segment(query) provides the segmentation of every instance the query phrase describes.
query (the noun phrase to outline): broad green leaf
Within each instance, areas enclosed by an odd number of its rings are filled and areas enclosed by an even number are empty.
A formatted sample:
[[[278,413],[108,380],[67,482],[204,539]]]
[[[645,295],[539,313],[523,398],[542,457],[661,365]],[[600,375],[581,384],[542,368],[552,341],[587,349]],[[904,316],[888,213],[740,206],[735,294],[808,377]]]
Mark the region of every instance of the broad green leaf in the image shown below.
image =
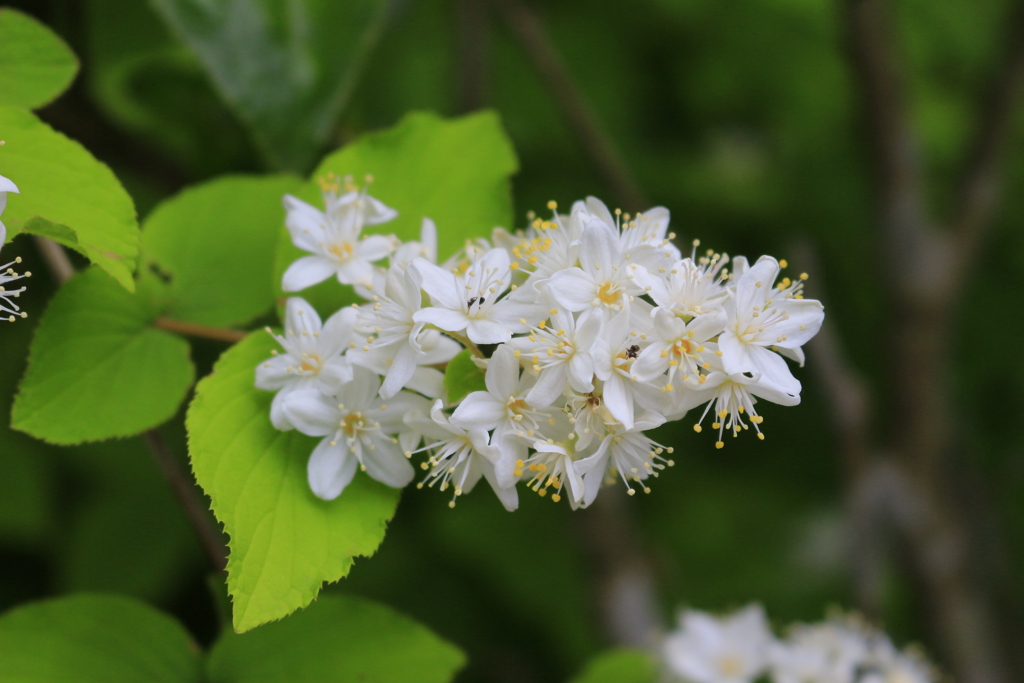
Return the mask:
[[[140,602],[112,595],[81,594],[23,605],[0,616],[0,680],[21,683],[54,683],[61,681],[85,683],[200,683],[201,673],[198,648],[181,626],[171,618]]]
[[[78,70],[78,63],[75,56],[62,39],[32,17],[10,8],[0,8],[0,105],[9,105],[33,109],[43,106],[61,94],[70,84]]]
[[[259,177],[224,177],[185,191],[157,207],[145,222],[142,240],[143,264],[146,269],[155,268],[169,283],[167,315],[175,319],[213,326],[229,326],[242,324],[272,309],[275,295],[272,279],[278,237],[284,223],[283,194],[295,191],[301,181],[290,175]]]
[[[573,679],[571,683],[655,683],[658,679],[658,670],[652,658],[643,651],[627,649],[620,649],[606,652],[593,659],[578,676]]]
[[[471,392],[478,391],[486,391],[484,373],[473,361],[473,354],[467,349],[459,353],[449,362],[445,372],[444,381],[448,405],[455,404]]]
[[[59,290],[42,317],[31,347],[29,364],[12,411],[12,427],[48,442],[63,445],[134,435],[164,422],[174,414],[194,379],[187,341],[149,326],[156,314],[140,297],[129,294],[94,267],[75,276]]]
[[[395,220],[376,227],[371,231],[396,235],[403,240],[419,239],[423,217],[431,218],[437,224],[439,260],[444,261],[464,246],[466,240],[489,236],[494,226],[510,227],[512,220],[510,176],[518,169],[515,153],[497,115],[486,111],[452,119],[443,119],[433,114],[420,112],[409,114],[394,128],[367,135],[325,158],[299,197],[322,209],[322,199],[318,180],[330,174],[340,177],[350,176],[360,184],[367,175],[373,175],[370,193],[400,213]],[[351,289],[331,280],[300,293],[325,315],[352,301]],[[291,244],[286,231],[282,231],[274,286],[280,287],[280,277],[290,263],[304,254]]]
[[[166,21],[200,58],[223,96],[250,128],[269,163],[275,168],[306,172],[312,166],[337,125],[337,119],[350,97],[366,57],[375,45],[387,17],[389,3],[384,0],[197,0],[150,0]]]
[[[88,255],[78,241],[76,232],[67,226],[54,223],[38,216],[27,221],[23,227],[20,233],[45,237],[79,253],[87,257]]]
[[[466,662],[462,652],[413,620],[379,604],[360,598],[337,595],[325,595],[304,611],[296,614],[283,622],[272,624],[248,634],[226,633],[214,647],[208,659],[207,670],[209,683],[361,683],[368,680],[377,683],[447,683]]]
[[[83,147],[47,126],[28,111],[11,107],[0,107],[0,133],[7,144],[0,148],[0,174],[18,184],[20,194],[8,194],[8,205],[2,218],[13,235],[32,219],[38,217],[74,230],[81,251],[118,281],[126,290],[135,291],[132,276],[138,254],[138,227],[133,202],[110,169],[93,157]]]
[[[324,582],[338,581],[348,573],[355,556],[369,556],[376,550],[395,511],[400,493],[359,474],[339,498],[328,502],[315,497],[307,484],[306,462],[318,440],[293,432],[280,432],[270,424],[269,411],[273,394],[254,388],[254,369],[278,347],[269,335],[257,332],[224,353],[212,374],[200,382],[187,416],[190,453],[195,477],[211,499],[213,510],[229,535],[228,587],[233,599],[233,624],[239,633],[281,618],[312,602]]]

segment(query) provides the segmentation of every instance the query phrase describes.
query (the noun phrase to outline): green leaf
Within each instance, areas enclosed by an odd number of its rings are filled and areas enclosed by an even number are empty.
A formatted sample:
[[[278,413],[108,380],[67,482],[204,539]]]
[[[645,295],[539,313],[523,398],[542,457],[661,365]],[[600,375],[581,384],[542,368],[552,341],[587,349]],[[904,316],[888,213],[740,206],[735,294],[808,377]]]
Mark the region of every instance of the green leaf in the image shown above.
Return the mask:
[[[270,424],[269,411],[273,394],[254,388],[254,368],[278,347],[269,334],[255,333],[224,353],[211,375],[201,381],[187,416],[190,454],[196,479],[211,499],[213,510],[229,535],[228,587],[233,599],[233,624],[239,632],[282,618],[315,599],[323,582],[337,581],[347,574],[356,555],[369,556],[376,550],[395,511],[400,493],[359,473],[342,496],[331,502],[314,497],[307,482],[306,462],[318,440],[293,432],[280,432]]]
[[[364,599],[338,595],[325,595],[307,609],[282,622],[273,624],[244,635],[226,633],[214,647],[208,660],[207,671],[209,683],[360,683],[367,680],[376,683],[447,683],[465,663],[465,657],[456,647],[442,640],[420,624],[386,607]]]
[[[64,41],[42,24],[28,15],[9,8],[0,8],[0,105],[10,105],[32,109],[45,105],[62,93],[70,84],[78,70],[78,61]]]
[[[130,295],[95,267],[73,277],[58,292],[43,315],[31,347],[29,365],[13,407],[12,427],[59,446],[133,435],[163,423],[176,412],[195,376],[186,340],[149,326],[156,314],[139,297]]]
[[[0,680],[22,683],[50,683],[58,681],[73,681],[79,683],[200,683],[201,671],[198,648],[177,621],[135,600],[114,596],[82,594],[33,603],[11,610],[0,617]]]
[[[144,224],[142,247],[145,269],[154,268],[169,280],[167,315],[175,319],[212,326],[231,326],[245,323],[272,309],[275,295],[272,279],[277,241],[284,222],[283,195],[295,191],[302,181],[292,175],[259,177],[224,177],[185,191],[157,207]]]
[[[151,0],[152,4],[199,57],[224,97],[251,129],[266,158],[274,168],[307,172],[327,142],[354,88],[364,60],[378,40],[389,10],[385,0],[203,0]]]
[[[618,649],[603,653],[591,661],[579,675],[573,679],[571,683],[654,683],[658,678],[657,666],[648,654],[640,650],[624,649]]]
[[[368,231],[396,235],[403,240],[419,240],[423,217],[431,218],[437,224],[439,260],[443,261],[463,247],[467,238],[488,237],[494,226],[509,227],[513,221],[510,177],[518,168],[515,153],[497,115],[492,112],[482,112],[447,120],[430,113],[419,112],[408,115],[394,128],[365,136],[325,158],[299,196],[321,209],[322,201],[318,179],[332,173],[340,177],[351,176],[360,183],[368,174],[374,177],[370,193],[400,213],[395,220]],[[333,279],[300,293],[325,316],[353,301],[350,287],[340,287]],[[286,267],[304,253],[293,246],[286,231],[282,231],[275,278],[277,288]]]
[[[460,401],[468,394],[475,391],[486,391],[484,372],[473,362],[473,354],[467,349],[457,354],[449,363],[446,369],[444,380],[448,404],[452,405]]]
[[[40,217],[36,217],[27,221],[21,230],[21,234],[35,235],[48,238],[87,257],[88,255],[78,241],[77,235],[74,230],[65,225],[57,224]]]
[[[109,168],[94,158],[83,147],[47,126],[28,111],[10,107],[0,107],[0,131],[7,144],[0,148],[0,174],[18,184],[20,194],[8,194],[8,204],[3,220],[13,235],[33,218],[39,217],[74,230],[81,251],[118,281],[126,290],[135,291],[132,276],[138,254],[138,227],[133,202]]]

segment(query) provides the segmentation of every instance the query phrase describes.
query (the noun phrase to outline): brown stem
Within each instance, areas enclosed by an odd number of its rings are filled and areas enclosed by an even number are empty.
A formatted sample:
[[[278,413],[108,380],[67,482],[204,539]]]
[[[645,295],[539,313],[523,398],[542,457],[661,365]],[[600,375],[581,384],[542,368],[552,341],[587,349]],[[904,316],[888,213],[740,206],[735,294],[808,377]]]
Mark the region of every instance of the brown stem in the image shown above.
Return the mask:
[[[883,266],[892,293],[891,330],[885,335],[892,353],[888,375],[890,411],[899,418],[892,428],[889,469],[896,475],[888,478],[886,506],[906,542],[921,589],[932,611],[934,628],[960,683],[1001,683],[1008,681],[992,606],[974,564],[973,537],[963,510],[953,501],[956,482],[950,479],[948,461],[955,415],[950,404],[951,334],[956,270],[954,242],[947,234],[938,232],[930,222],[924,202],[921,163],[905,100],[905,88],[893,47],[891,29],[884,0],[843,0],[852,64],[863,95],[876,182],[880,235],[884,248]]]
[[[600,494],[591,506],[578,512],[585,552],[593,573],[594,586],[601,619],[608,638],[617,645],[642,648],[652,650],[657,646],[662,628],[662,621],[655,590],[655,576],[645,552],[630,503],[619,487],[609,488]]]
[[[196,534],[211,565],[215,571],[225,571],[227,552],[221,533],[209,512],[197,488],[160,433],[154,429],[144,433],[143,437],[170,486],[175,497],[185,513]]]
[[[1000,198],[1005,155],[1014,127],[1014,113],[1024,79],[1024,2],[1017,1],[1008,24],[1008,38],[1002,63],[979,108],[979,124],[962,173],[954,225],[956,235],[960,242],[958,263],[969,264],[975,255],[980,243],[990,228]]]
[[[518,0],[491,0],[532,61],[536,70],[571,128],[618,202],[630,210],[639,211],[647,208],[649,203],[630,173],[615,145],[594,114],[588,102],[574,80],[540,20],[530,8]]]
[[[51,275],[59,286],[72,277],[75,272],[74,266],[62,246],[50,239],[36,235],[34,239],[41,256],[49,268]]]
[[[182,335],[202,338],[229,343],[237,343],[246,337],[249,333],[244,331],[200,325],[172,319],[167,317],[159,317],[153,322],[154,326],[167,331]]]
[[[144,432],[143,438],[172,489],[187,518],[195,531],[212,566],[217,571],[223,571],[226,566],[227,551],[220,534],[191,477],[177,459],[158,431],[154,429]],[[58,284],[63,284],[74,274],[75,270],[62,246],[46,238],[36,237],[43,258]]]
[[[484,0],[455,0],[457,15],[458,39],[458,100],[460,109],[467,112],[482,108],[486,102],[488,27],[488,17]]]

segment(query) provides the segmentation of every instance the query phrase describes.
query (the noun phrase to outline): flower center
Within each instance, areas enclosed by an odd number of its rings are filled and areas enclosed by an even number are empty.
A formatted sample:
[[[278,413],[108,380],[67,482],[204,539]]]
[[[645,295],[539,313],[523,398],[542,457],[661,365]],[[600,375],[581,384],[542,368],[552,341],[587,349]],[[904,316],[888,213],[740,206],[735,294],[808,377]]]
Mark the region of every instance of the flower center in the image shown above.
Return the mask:
[[[729,655],[719,660],[718,665],[719,673],[724,676],[733,677],[737,677],[743,672],[742,659],[734,655]]]
[[[510,398],[507,404],[508,409],[515,415],[521,415],[527,408],[525,401],[521,399]]]
[[[621,299],[621,292],[610,283],[603,283],[597,292],[598,299],[607,304],[615,304]]]
[[[678,356],[688,356],[692,354],[692,347],[690,341],[685,339],[680,339],[675,342],[672,348],[673,353]]]
[[[328,249],[328,251],[342,261],[346,261],[350,259],[354,252],[354,248],[352,244],[347,242],[342,242],[344,243],[331,245]]]
[[[320,361],[319,357],[315,355],[307,356],[307,359],[302,361],[299,367],[300,372],[318,373],[320,368]]]
[[[361,412],[355,412],[347,414],[340,424],[341,430],[350,437],[354,437],[358,431],[362,428],[364,424],[363,417]]]

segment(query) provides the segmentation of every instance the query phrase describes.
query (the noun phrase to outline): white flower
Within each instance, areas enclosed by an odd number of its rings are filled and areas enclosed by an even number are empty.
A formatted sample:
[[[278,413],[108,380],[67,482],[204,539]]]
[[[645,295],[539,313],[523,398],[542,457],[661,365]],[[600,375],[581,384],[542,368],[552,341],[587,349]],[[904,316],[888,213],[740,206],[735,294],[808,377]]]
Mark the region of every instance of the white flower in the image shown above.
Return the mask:
[[[494,344],[508,341],[514,333],[529,330],[529,320],[539,320],[545,308],[537,304],[520,303],[499,298],[510,285],[511,273],[508,253],[502,249],[492,249],[460,275],[445,270],[422,259],[417,259],[410,267],[416,269],[422,278],[422,287],[430,296],[433,306],[418,311],[413,317],[416,322],[432,324],[440,329],[454,333],[465,332],[470,341],[480,344]]]
[[[687,610],[680,615],[680,629],[667,635],[663,647],[664,657],[671,671],[691,683],[752,683],[766,668],[768,650],[773,640],[763,609],[756,604],[730,615],[718,618],[699,611]]]
[[[593,351],[595,362],[595,374],[603,382],[602,399],[606,408],[614,418],[628,429],[632,429],[636,403],[651,410],[656,410],[658,397],[654,397],[653,384],[639,381],[633,370],[633,365],[646,345],[651,325],[649,316],[630,316],[629,311],[622,311],[607,323],[603,338]]]
[[[589,393],[594,390],[594,353],[603,325],[603,317],[598,311],[589,310],[580,315],[578,320],[569,312],[553,308],[549,311],[550,325],[543,321],[531,330],[528,336],[514,338],[509,343],[521,360],[535,372],[539,374],[538,380],[525,398],[529,403],[536,406],[547,406],[554,402],[568,386],[576,392]]]
[[[697,381],[699,370],[706,363],[705,356],[717,351],[717,344],[708,341],[721,332],[726,320],[724,312],[719,310],[692,318],[688,323],[666,308],[658,308],[654,310],[653,329],[648,336],[649,345],[638,356],[632,366],[632,372],[643,382],[648,382],[663,374],[668,373],[668,382]]]
[[[394,488],[404,487],[413,480],[414,472],[396,436],[405,429],[403,416],[416,410],[426,411],[428,400],[407,392],[401,392],[385,403],[378,397],[379,377],[365,368],[354,367],[352,381],[342,385],[331,398],[317,391],[293,391],[283,406],[288,419],[301,433],[324,437],[311,454],[308,464],[308,481],[314,494],[325,500],[336,499],[351,481],[358,465],[372,478]]]
[[[388,271],[383,296],[373,296],[374,302],[359,309],[358,320],[361,332],[376,335],[368,355],[355,353],[352,360],[386,375],[380,390],[382,397],[389,398],[408,385],[420,366],[443,364],[450,360],[462,349],[458,343],[441,335],[435,330],[424,330],[424,323],[414,321],[414,314],[422,308],[422,298],[418,271],[395,264]],[[439,393],[428,392],[434,396]]]
[[[649,270],[647,276],[638,278],[644,286],[644,290],[658,306],[669,310],[679,316],[696,316],[712,312],[722,307],[729,298],[729,291],[725,285],[725,276],[722,268],[729,261],[728,256],[713,254],[696,259],[690,258],[679,260],[672,267]]]
[[[568,487],[570,507],[575,510],[583,504],[584,494],[584,484],[581,473],[577,471],[577,455],[574,448],[574,441],[569,439],[559,442],[550,439],[546,441],[537,440],[533,442],[534,454],[525,460],[520,460],[515,463],[516,468],[513,473],[516,477],[529,476],[526,486],[543,497],[550,490],[552,502],[560,502],[563,487]]]
[[[871,644],[871,650],[861,668],[864,672],[857,683],[933,683],[939,679],[934,669],[918,652],[900,652],[884,634],[877,633]]]
[[[595,454],[576,462],[576,471],[583,475],[584,485],[584,505],[590,505],[596,498],[602,484],[615,482],[613,474],[617,474],[626,486],[629,495],[634,495],[635,491],[629,481],[640,484],[643,491],[649,494],[650,488],[643,483],[649,476],[657,477],[663,468],[674,465],[673,461],[662,457],[663,453],[672,453],[674,449],[660,445],[643,434],[644,430],[654,429],[665,422],[664,416],[652,411],[646,411],[638,416],[632,428],[626,428],[622,424],[614,423],[605,426],[606,432]]]
[[[20,296],[27,288],[21,287],[17,289],[7,289],[7,284],[26,277],[30,277],[31,273],[18,274],[13,269],[14,265],[21,263],[20,256],[13,261],[0,266],[0,313],[5,313],[10,315],[0,318],[9,322],[14,322],[17,317],[24,318],[28,316],[25,312],[21,312],[19,307],[11,300]],[[8,193],[19,193],[17,186],[6,177],[0,176],[0,216],[6,207]],[[6,241],[7,232],[6,227],[0,221],[0,250]]]
[[[867,646],[860,632],[838,622],[831,621],[820,624],[797,626],[785,641],[773,644],[770,656],[774,683],[854,683],[856,670],[867,652]]]
[[[475,391],[466,396],[451,416],[451,423],[465,429],[477,428],[494,431],[491,443],[502,451],[502,462],[498,468],[499,482],[504,486],[511,478],[512,463],[525,458],[527,443],[519,439],[532,438],[540,429],[541,424],[547,422],[547,414],[528,404],[525,398],[532,385],[532,379],[527,375],[520,377],[520,367],[512,349],[506,345],[501,345],[495,351],[488,364],[485,374],[486,391]]]
[[[487,431],[480,428],[464,429],[451,423],[442,410],[443,402],[437,399],[431,409],[430,419],[416,418],[407,418],[406,423],[433,441],[421,449],[430,452],[429,462],[423,463],[424,469],[429,469],[426,482],[429,487],[440,481],[439,490],[445,491],[449,485],[454,486],[454,496],[449,505],[454,508],[456,497],[471,491],[481,477],[485,478],[507,510],[512,511],[518,507],[518,497],[514,482],[501,485],[494,469],[501,456],[500,450],[490,444]],[[425,482],[421,482],[417,487],[422,488]]]
[[[800,295],[790,296],[773,287],[781,266],[773,257],[765,256],[738,278],[734,298],[725,306],[730,318],[718,341],[723,357],[724,370],[729,374],[750,373],[760,376],[762,384],[771,385],[781,391],[791,394],[800,393],[800,383],[793,376],[783,358],[771,348],[795,349],[800,347],[815,335],[820,328],[824,317],[823,308],[819,301],[801,299]]]
[[[374,267],[371,284],[356,283],[353,288],[361,297],[367,300],[372,300],[376,294],[385,290],[388,271],[395,268],[404,271],[415,258],[423,258],[432,263],[437,263],[437,229],[435,223],[429,218],[424,217],[421,224],[421,236],[419,241],[409,241],[400,244],[390,256],[388,268],[380,267]]]
[[[779,389],[773,381],[766,381],[759,375],[748,376],[741,373],[729,375],[723,371],[721,363],[722,359],[715,355],[706,356],[711,371],[699,377],[696,385],[688,384],[685,391],[676,394],[675,409],[681,413],[708,402],[707,407],[693,428],[698,432],[702,431],[701,425],[710,410],[714,410],[713,428],[719,431],[716,448],[724,447],[723,435],[726,430],[731,431],[734,437],[749,427],[744,417],[753,425],[759,439],[764,440],[764,434],[759,430],[764,417],[757,414],[755,407],[758,397],[783,406],[792,406],[800,403],[799,394],[791,394]]]
[[[616,209],[614,218],[605,204],[600,199],[590,196],[582,204],[587,218],[599,220],[619,234],[619,247],[622,252],[629,255],[630,259],[646,268],[655,269],[666,266],[681,256],[678,250],[670,241],[676,236],[667,232],[670,220],[669,211],[663,207],[655,207],[633,217]],[[574,209],[582,203],[577,202]]]
[[[299,291],[335,276],[341,284],[372,284],[374,272],[372,263],[389,255],[393,251],[394,239],[379,234],[360,238],[364,226],[384,223],[394,218],[397,213],[362,191],[351,190],[338,198],[332,185],[324,190],[325,213],[291,195],[284,196],[284,204],[287,211],[286,224],[295,246],[312,254],[296,260],[284,273],[282,286],[285,291]]]
[[[620,251],[618,236],[613,228],[598,220],[592,220],[584,229],[579,248],[579,266],[558,271],[548,280],[550,292],[560,305],[573,312],[583,311],[592,306],[612,313],[629,308],[633,295],[643,294],[644,290],[636,281],[637,274],[646,274],[644,268],[631,260],[631,254]]]
[[[352,379],[351,362],[342,353],[352,344],[357,312],[348,306],[335,314],[323,325],[317,312],[304,299],[293,297],[286,302],[283,336],[270,333],[284,349],[284,354],[274,353],[273,357],[259,364],[256,369],[255,386],[260,389],[278,391],[271,405],[271,422],[280,430],[293,429],[282,407],[293,391],[316,389],[329,396],[342,384]]]

